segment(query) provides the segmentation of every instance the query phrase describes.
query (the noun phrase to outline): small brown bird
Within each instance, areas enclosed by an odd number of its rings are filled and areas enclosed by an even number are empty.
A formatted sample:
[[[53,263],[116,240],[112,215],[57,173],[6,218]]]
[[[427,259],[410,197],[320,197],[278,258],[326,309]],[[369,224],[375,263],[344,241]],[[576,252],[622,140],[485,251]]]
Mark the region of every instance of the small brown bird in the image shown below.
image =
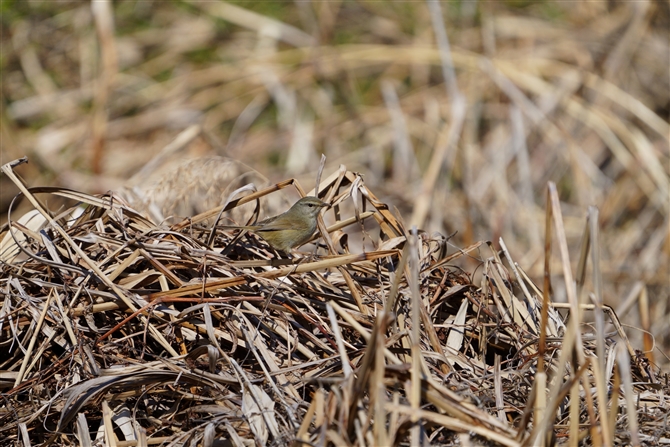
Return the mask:
[[[307,196],[299,200],[287,211],[279,215],[264,220],[252,226],[247,226],[233,227],[251,231],[259,235],[265,240],[275,249],[288,254],[292,249],[304,244],[311,238],[317,227],[317,217],[322,207],[329,207],[331,206],[315,197]]]

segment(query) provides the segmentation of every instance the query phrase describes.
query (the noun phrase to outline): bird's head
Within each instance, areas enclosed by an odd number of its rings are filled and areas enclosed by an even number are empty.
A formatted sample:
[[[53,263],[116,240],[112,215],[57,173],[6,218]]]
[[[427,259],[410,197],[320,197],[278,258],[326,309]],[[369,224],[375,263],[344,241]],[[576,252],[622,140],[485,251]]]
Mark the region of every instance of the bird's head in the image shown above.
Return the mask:
[[[314,217],[319,214],[320,209],[326,207],[330,207],[330,205],[322,201],[315,197],[311,196],[307,196],[297,201],[291,208],[288,213],[304,216]]]

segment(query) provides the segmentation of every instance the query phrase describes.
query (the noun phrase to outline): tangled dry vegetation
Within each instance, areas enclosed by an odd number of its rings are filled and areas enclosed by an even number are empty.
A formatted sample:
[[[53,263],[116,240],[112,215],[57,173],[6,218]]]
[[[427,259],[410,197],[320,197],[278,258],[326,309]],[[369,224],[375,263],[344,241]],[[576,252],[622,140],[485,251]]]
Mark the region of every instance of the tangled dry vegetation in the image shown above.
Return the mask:
[[[0,2],[2,95],[0,202],[3,237],[21,234],[18,258],[12,236],[3,247],[0,283],[0,445],[87,445],[86,439],[109,445],[238,445],[247,444],[416,445],[419,435],[436,445],[538,445],[551,432],[557,441],[581,439],[583,443],[660,445],[668,440],[667,371],[670,348],[670,156],[669,4],[665,2],[383,2],[366,0],[314,2],[184,2]],[[339,205],[325,216],[322,245],[316,258],[279,259],[251,234],[238,237],[217,225],[281,213],[290,203],[281,191],[313,183],[321,152],[327,155],[326,172],[337,172],[319,184],[319,196]],[[9,162],[27,154],[31,162],[16,169],[37,188],[24,191]],[[550,233],[553,256],[547,256],[545,235]]]
[[[670,292],[667,279],[670,266],[668,108],[670,97],[667,30],[670,26],[670,6],[665,2],[531,2],[522,8],[511,7],[512,2],[447,2],[436,13],[431,2],[332,1],[317,3],[243,2],[242,7],[223,2],[107,2],[16,2],[3,12],[2,45],[2,163],[28,155],[31,161],[22,174],[36,185],[59,185],[80,191],[101,192],[151,184],[145,166],[159,154],[165,166],[184,165],[184,159],[216,154],[244,162],[269,177],[264,186],[291,176],[312,182],[321,152],[326,154],[333,170],[340,164],[364,174],[368,185],[418,227],[456,236],[451,240],[457,248],[502,236],[535,281],[542,281],[542,192],[548,180],[557,183],[562,202],[569,249],[578,251],[587,207],[596,204],[600,211],[603,296],[626,323],[639,329],[629,335],[657,363],[668,365]],[[164,190],[170,195],[194,197],[195,213],[214,207],[227,196],[227,183],[214,170],[204,170],[190,182],[178,178]],[[18,190],[1,176],[0,201],[5,209]],[[169,144],[180,131],[188,144]],[[559,287],[557,298],[564,302],[567,294]]]
[[[342,167],[309,192],[334,205],[319,225],[323,241],[312,254],[282,258],[254,235],[239,236],[219,224],[226,212],[287,187],[303,188],[292,179],[238,198],[244,189],[233,192],[226,204],[170,226],[155,224],[114,195],[94,196],[59,188],[27,188],[12,170],[19,162],[2,166],[36,210],[26,225],[13,221],[2,249],[0,331],[2,406],[0,413],[0,445],[127,446],[304,445],[550,445],[558,439],[586,440],[595,445],[653,445],[670,440],[668,381],[631,346],[614,312],[603,305],[600,287],[593,290],[596,306],[585,303],[583,288],[588,258],[594,263],[594,284],[600,284],[596,210],[592,211],[578,271],[573,283],[557,192],[551,182],[548,189],[547,232],[557,234],[570,303],[564,307],[550,301],[550,262],[545,263],[547,281],[542,292],[513,260],[502,241],[502,253],[481,242],[449,254],[445,237],[408,231],[356,174]],[[464,256],[475,256],[483,263],[481,283],[453,263]],[[350,253],[346,231],[358,226],[372,250]],[[56,214],[43,207],[50,195],[76,202]],[[592,331],[580,323],[585,312],[595,315]],[[558,312],[568,306],[568,320]]]

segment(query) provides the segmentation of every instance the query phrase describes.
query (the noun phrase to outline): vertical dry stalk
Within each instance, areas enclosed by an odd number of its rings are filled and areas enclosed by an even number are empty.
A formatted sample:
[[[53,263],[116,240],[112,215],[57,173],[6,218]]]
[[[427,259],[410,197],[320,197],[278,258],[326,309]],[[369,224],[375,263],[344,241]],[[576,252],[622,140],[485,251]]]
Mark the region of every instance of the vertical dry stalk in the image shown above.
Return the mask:
[[[421,320],[420,315],[422,302],[419,286],[419,252],[418,235],[416,227],[413,227],[409,238],[409,265],[410,273],[409,282],[411,294],[411,362],[411,392],[409,397],[411,408],[416,412],[412,412],[411,445],[420,445],[422,433],[422,422],[417,416],[416,411],[420,409],[422,376],[421,365],[420,328]]]
[[[102,174],[102,161],[104,153],[108,116],[108,104],[110,93],[114,87],[117,70],[117,54],[114,36],[114,26],[113,11],[111,1],[105,0],[96,0],[91,3],[91,8],[97,29],[101,56],[99,75],[96,82],[94,110],[92,116],[92,156],[91,169],[97,174]]]

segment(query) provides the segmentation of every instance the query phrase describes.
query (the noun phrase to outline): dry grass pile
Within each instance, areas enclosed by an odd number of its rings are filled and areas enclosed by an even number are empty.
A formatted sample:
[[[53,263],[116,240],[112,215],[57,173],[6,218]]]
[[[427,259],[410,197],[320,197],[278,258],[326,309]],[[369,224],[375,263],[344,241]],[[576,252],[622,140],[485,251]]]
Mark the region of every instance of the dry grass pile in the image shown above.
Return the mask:
[[[547,245],[545,255],[559,258],[570,304],[552,303],[551,262],[545,262],[546,283],[537,287],[507,251],[479,242],[456,252],[447,251],[446,237],[409,231],[364,183],[361,176],[343,168],[317,183],[319,190],[308,192],[334,205],[319,223],[321,237],[313,255],[280,258],[261,240],[220,226],[228,212],[290,186],[305,194],[297,181],[288,180],[254,193],[239,188],[223,205],[170,226],[155,224],[114,195],[94,196],[60,188],[26,188],[8,163],[2,169],[37,211],[32,222],[13,221],[2,232],[13,240],[2,248],[0,328],[0,445],[124,446],[379,445],[550,445],[554,440],[606,445],[658,445],[670,441],[668,380],[633,350],[614,312],[602,303],[597,210],[591,210],[576,274],[573,281],[556,187],[551,182],[547,190],[546,231],[558,239],[557,249]],[[348,232],[359,227],[370,250],[349,253]],[[481,281],[455,263],[466,256],[478,261]],[[43,206],[57,196],[71,203],[54,213]],[[585,287],[586,265],[591,264],[595,288]]]

